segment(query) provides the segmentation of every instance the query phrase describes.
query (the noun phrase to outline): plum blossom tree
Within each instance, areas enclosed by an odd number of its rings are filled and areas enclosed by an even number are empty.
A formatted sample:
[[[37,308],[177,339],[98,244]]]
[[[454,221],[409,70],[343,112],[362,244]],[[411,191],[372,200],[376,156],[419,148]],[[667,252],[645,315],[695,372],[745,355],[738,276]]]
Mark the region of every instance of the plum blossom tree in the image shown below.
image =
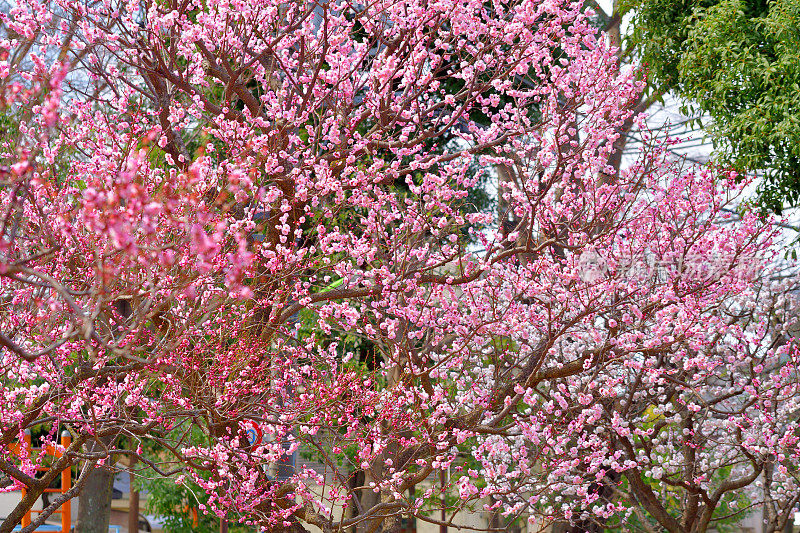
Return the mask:
[[[580,3],[554,0],[405,0],[285,2],[24,0],[3,14],[2,110],[20,125],[3,136],[0,253],[2,372],[0,406],[0,467],[11,490],[25,485],[28,495],[0,526],[9,532],[59,471],[80,461],[86,473],[127,453],[150,471],[202,486],[210,498],[201,511],[236,515],[266,530],[393,531],[402,515],[450,526],[457,510],[487,507],[510,519],[521,515],[584,524],[638,514],[641,524],[676,532],[707,531],[727,493],[748,488],[772,509],[775,528],[796,494],[797,352],[773,327],[787,289],[762,282],[774,248],[772,226],[752,212],[729,215],[741,186],[720,170],[679,168],[655,141],[625,169],[612,168],[615,142],[643,88],[635,72],[619,71],[615,50],[595,30]],[[42,480],[32,477],[41,456],[13,457],[8,446],[34,425],[72,431],[73,444]],[[463,203],[477,179],[473,167],[505,173],[498,192],[513,224],[498,227],[492,214],[466,213]],[[324,467],[275,477],[270,466],[301,447]],[[354,355],[357,343],[368,341],[379,354],[367,368]],[[440,495],[453,490],[460,499],[439,519]],[[136,442],[158,444],[165,452],[153,461]],[[269,438],[251,446],[245,432],[254,426]],[[678,491],[682,496],[682,517],[664,503]],[[429,482],[450,469],[450,487]],[[364,472],[363,485],[349,475],[356,468]],[[63,501],[56,498],[39,523]]]

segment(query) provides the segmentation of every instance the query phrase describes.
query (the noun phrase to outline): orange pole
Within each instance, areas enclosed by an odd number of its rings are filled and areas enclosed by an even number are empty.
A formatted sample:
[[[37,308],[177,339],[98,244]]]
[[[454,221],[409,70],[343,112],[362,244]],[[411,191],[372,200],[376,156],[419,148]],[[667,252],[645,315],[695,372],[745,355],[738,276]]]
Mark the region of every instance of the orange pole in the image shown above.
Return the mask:
[[[69,533],[71,526],[71,500],[67,500],[61,507],[61,515],[62,533]],[[71,487],[71,467],[69,466],[61,471],[61,493],[66,493]],[[71,436],[69,432],[65,430],[61,434],[61,445],[66,450],[70,446],[71,440]]]
[[[29,458],[32,452],[31,443],[32,443],[30,430],[26,429],[24,433],[24,446]],[[21,525],[23,528],[31,524],[31,514],[30,510],[22,517]],[[21,490],[21,494],[23,499],[26,497],[27,491],[24,485]]]

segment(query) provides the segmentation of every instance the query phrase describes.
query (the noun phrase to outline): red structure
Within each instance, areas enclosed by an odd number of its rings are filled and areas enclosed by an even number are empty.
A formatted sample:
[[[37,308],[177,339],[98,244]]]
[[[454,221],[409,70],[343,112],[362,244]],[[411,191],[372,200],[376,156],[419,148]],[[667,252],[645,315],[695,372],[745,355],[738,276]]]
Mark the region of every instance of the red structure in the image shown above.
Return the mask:
[[[54,532],[69,533],[71,525],[71,500],[68,500],[53,513],[61,514],[61,526],[59,530],[57,526],[45,525],[39,527],[34,531],[43,532]],[[46,488],[45,492],[62,494],[66,492],[70,489],[72,481],[70,468],[67,468],[61,472],[61,488]],[[32,448],[30,431],[26,431],[23,444],[12,444],[12,451],[18,455],[21,455],[22,449],[27,449],[28,454],[40,452],[42,448]],[[38,510],[29,510],[22,519],[21,527],[25,527],[31,524],[32,520],[31,515],[42,511]],[[68,448],[71,442],[71,437],[68,431],[63,431],[61,435],[61,445],[64,449]],[[58,458],[62,457],[62,452],[51,445],[44,447],[45,453]],[[37,471],[48,471],[47,467],[37,467]],[[26,488],[21,488],[22,496],[24,498],[27,492]]]

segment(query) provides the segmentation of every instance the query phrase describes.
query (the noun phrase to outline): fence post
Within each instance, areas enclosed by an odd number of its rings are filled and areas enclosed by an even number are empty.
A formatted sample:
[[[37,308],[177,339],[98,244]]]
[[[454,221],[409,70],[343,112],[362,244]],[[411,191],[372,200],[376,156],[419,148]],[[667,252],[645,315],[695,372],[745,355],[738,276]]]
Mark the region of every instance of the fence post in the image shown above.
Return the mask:
[[[71,499],[63,503],[61,509],[61,517],[62,533],[69,533],[71,526]],[[68,465],[61,473],[61,492],[66,493],[71,487],[71,465]],[[65,429],[61,434],[61,444],[64,449],[65,454],[71,443],[71,434]]]
[[[22,446],[27,453],[27,457],[30,459],[32,452],[32,441],[31,432],[29,428],[24,431],[24,437],[23,441]],[[31,512],[30,510],[22,517],[21,525],[23,528],[31,524]],[[27,493],[27,490],[24,485],[21,489],[21,495],[24,500]],[[23,456],[26,454],[21,451],[20,455]]]

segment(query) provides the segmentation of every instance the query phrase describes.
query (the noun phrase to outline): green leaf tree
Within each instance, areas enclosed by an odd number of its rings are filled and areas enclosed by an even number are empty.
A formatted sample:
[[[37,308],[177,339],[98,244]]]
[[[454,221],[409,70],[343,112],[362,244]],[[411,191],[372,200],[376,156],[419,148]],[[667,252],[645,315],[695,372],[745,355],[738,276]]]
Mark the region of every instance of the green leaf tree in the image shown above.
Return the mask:
[[[800,2],[793,0],[635,0],[619,6],[619,15],[632,14],[633,29],[626,46],[646,64],[653,84],[673,91],[688,101],[687,109],[709,115],[713,122],[706,127],[714,140],[719,162],[747,172],[758,171],[764,174],[758,199],[763,207],[779,212],[787,206],[796,206],[800,200],[800,54]]]

